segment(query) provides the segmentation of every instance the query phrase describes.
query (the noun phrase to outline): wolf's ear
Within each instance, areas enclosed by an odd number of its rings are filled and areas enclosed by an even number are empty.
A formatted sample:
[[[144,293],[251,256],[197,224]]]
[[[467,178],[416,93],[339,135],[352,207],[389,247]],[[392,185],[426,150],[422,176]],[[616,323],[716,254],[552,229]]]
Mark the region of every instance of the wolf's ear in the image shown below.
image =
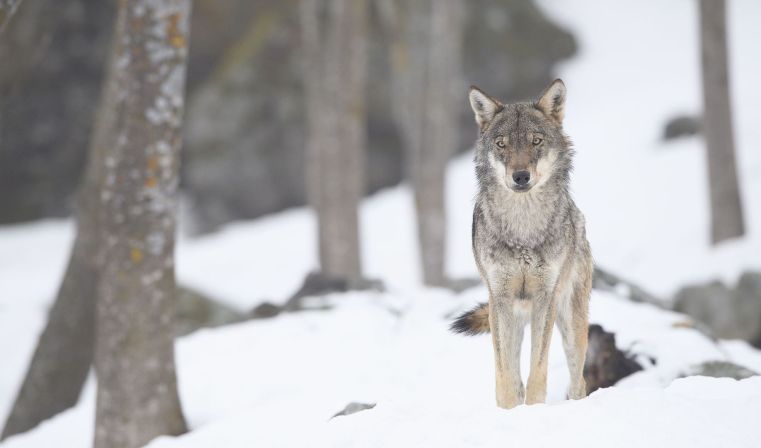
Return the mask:
[[[566,94],[566,88],[562,80],[556,79],[547,87],[535,104],[537,108],[543,112],[547,116],[553,119],[559,124],[563,122]]]
[[[474,112],[476,121],[481,130],[485,129],[498,112],[502,110],[503,106],[500,102],[490,97],[478,88],[474,86],[471,86],[469,96],[470,104]]]

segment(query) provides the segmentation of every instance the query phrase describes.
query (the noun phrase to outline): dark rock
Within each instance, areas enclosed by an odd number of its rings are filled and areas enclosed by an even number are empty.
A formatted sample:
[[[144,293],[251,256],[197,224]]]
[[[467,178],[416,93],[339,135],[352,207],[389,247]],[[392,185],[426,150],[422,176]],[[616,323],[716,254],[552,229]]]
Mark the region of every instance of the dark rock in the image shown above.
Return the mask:
[[[761,335],[761,273],[753,272],[745,272],[740,278],[736,287],[732,289],[718,280],[707,284],[683,287],[674,297],[674,308],[707,325],[711,330],[712,334],[719,338],[730,339],[741,339],[753,342],[757,341]]]
[[[692,368],[689,373],[682,375],[682,377],[693,376],[705,376],[718,378],[727,377],[740,380],[754,376],[759,375],[759,374],[747,368],[730,362],[722,361],[708,361]]]
[[[298,2],[230,0],[197,0],[194,4],[188,73],[188,90],[182,187],[190,201],[197,231],[209,231],[230,220],[252,218],[305,203],[304,181],[305,147],[301,62],[299,55]],[[0,222],[10,222],[70,214],[73,195],[83,168],[113,27],[115,4],[97,0],[58,0],[54,8],[42,1],[24,1],[0,40],[0,60],[14,62],[0,67],[0,189],[14,193],[0,196]],[[574,37],[548,20],[532,0],[475,0],[469,4],[464,41],[464,71],[468,83],[477,83],[499,98],[511,100],[533,96],[552,79],[554,65],[576,52]],[[368,110],[367,192],[400,182],[404,175],[403,154],[390,110],[388,51],[376,16],[370,19]],[[464,84],[459,147],[470,147],[476,132],[466,100],[467,88]]]
[[[72,212],[73,197],[85,165],[90,136],[102,85],[116,12],[116,2],[97,0],[58,0],[53,4],[39,0],[23,1],[0,37],[0,161],[0,190],[13,193],[0,195],[0,223],[18,222],[53,216],[67,216]],[[261,3],[244,0],[195,0],[193,9],[191,45],[188,72],[188,87],[191,91],[216,68],[226,48],[248,29],[254,12],[253,5]]]
[[[328,294],[346,292],[352,290],[367,290],[382,291],[386,289],[380,280],[363,279],[357,284],[349,284],[345,278],[326,275],[320,272],[311,272],[306,277],[301,287],[281,306],[268,302],[264,302],[253,309],[249,314],[250,319],[263,319],[275,317],[283,313],[307,310],[326,310],[331,309],[331,305],[321,304],[307,306],[304,302],[304,298],[324,296]]]
[[[257,306],[251,311],[250,315],[252,319],[262,319],[275,317],[281,313],[282,307],[268,302],[264,302]]]
[[[195,232],[207,232],[230,220],[248,219],[306,203],[304,179],[305,167],[305,146],[301,59],[299,54],[298,15],[293,13],[294,3],[273,1],[261,3],[247,33],[231,46],[213,76],[191,93],[188,105],[186,143],[188,156],[183,168],[184,188],[189,196]],[[548,21],[530,0],[495,1],[476,0],[470,11],[465,34],[464,68],[469,82],[478,82],[494,94],[509,99],[535,95],[551,79],[552,64],[573,54],[576,46],[572,36]],[[368,54],[366,191],[370,193],[401,181],[405,174],[401,142],[391,115],[388,51],[380,24],[375,16],[370,19]],[[472,116],[467,107],[462,107],[460,148],[470,148],[475,132]],[[496,15],[502,17],[510,26],[490,20]],[[463,102],[467,89],[463,86]],[[494,59],[493,54],[505,55]]]
[[[288,300],[282,308],[283,311],[295,311],[304,309],[303,299],[307,297],[327,295],[333,293],[345,292],[351,290],[367,290],[384,291],[385,287],[380,280],[364,279],[357,284],[351,284],[345,278],[328,275],[320,272],[312,272],[307,275],[302,285]]]
[[[717,337],[735,337],[735,314],[732,306],[733,298],[733,291],[726,285],[718,280],[705,285],[685,287],[678,291],[674,300],[674,309],[706,324]]]
[[[103,78],[106,58],[113,28],[116,6],[114,2],[98,0],[57,0],[54,5],[43,1],[24,1],[0,37],[0,147],[0,201],[0,223],[16,222],[50,216],[64,216],[69,214],[73,203],[72,198],[84,168],[90,132]]]
[[[372,409],[377,405],[374,403],[369,403],[351,402],[342,410],[333,415],[331,418],[334,418],[340,416],[345,416],[353,414],[365,410]]]
[[[476,0],[469,1],[463,51],[465,76],[469,84],[478,85],[495,97],[510,102],[535,98],[552,79],[552,68],[555,63],[573,55],[577,49],[576,41],[570,33],[548,19],[533,0]],[[471,145],[476,131],[472,124],[473,118],[470,110],[465,110],[463,116],[467,121],[464,144]]]
[[[600,325],[592,324],[589,328],[589,337],[587,353],[584,368],[584,377],[587,387],[587,392],[591,393],[599,388],[610,387],[623,378],[643,369],[630,355],[616,348],[615,335],[604,330]]]
[[[175,322],[175,336],[183,336],[201,328],[214,327],[240,322],[246,319],[245,315],[226,306],[217,301],[206,296],[196,291],[182,287],[178,287],[178,292],[176,304],[177,310]]]
[[[629,300],[640,303],[647,303],[665,309],[670,309],[666,302],[641,288],[641,287],[621,278],[616,275],[597,266],[595,266],[593,277],[593,288],[605,291],[613,291],[620,295],[622,293],[621,289],[625,288],[626,295]]]
[[[306,277],[302,285],[289,299],[286,304],[285,308],[290,309],[295,309],[300,307],[301,299],[305,297],[321,295],[340,292],[345,292],[349,289],[347,280],[345,278],[329,276],[320,272],[311,272]]]
[[[757,348],[761,349],[761,335],[760,335],[755,338],[749,341],[750,344]]]
[[[693,136],[701,133],[702,123],[700,117],[685,115],[680,115],[670,119],[666,124],[662,137],[665,141],[683,137]]]
[[[742,338],[761,348],[761,272],[745,272],[740,276],[735,291],[735,305],[738,323],[738,327],[744,329],[743,333],[746,337]]]
[[[328,294],[346,292],[352,290],[366,290],[383,291],[385,287],[381,281],[364,279],[357,284],[350,284],[343,278],[326,275],[320,272],[311,272],[306,277],[301,287],[281,306],[268,302],[264,302],[254,308],[247,316],[251,319],[263,319],[272,318],[284,313],[307,310],[329,310],[332,306],[325,304],[320,304],[307,306],[304,302],[304,298],[324,296]]]

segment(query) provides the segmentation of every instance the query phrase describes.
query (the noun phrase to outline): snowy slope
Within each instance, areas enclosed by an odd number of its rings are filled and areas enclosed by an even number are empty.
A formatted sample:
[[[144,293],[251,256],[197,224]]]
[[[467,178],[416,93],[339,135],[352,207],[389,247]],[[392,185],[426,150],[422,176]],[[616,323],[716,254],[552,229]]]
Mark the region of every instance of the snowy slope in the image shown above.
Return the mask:
[[[491,343],[488,336],[469,338],[449,334],[446,327],[452,314],[475,304],[486,292],[479,287],[457,296],[445,291],[419,290],[414,295],[369,293],[333,295],[319,301],[336,307],[330,312],[314,311],[282,316],[275,319],[198,332],[180,340],[177,353],[181,396],[186,415],[194,431],[180,438],[165,438],[150,445],[154,447],[278,446],[351,447],[382,446],[496,446],[511,437],[559,442],[573,432],[576,442],[589,446],[589,432],[575,432],[575,425],[591,429],[606,422],[604,432],[595,431],[601,442],[622,436],[617,431],[630,423],[642,425],[635,435],[615,445],[637,446],[643,441],[663,441],[664,434],[680,434],[681,444],[670,440],[670,446],[695,446],[692,434],[699,432],[702,446],[718,446],[732,432],[732,446],[754,446],[751,439],[760,435],[752,418],[761,411],[761,377],[741,382],[723,379],[675,380],[697,363],[709,360],[730,360],[749,366],[761,362],[761,353],[751,349],[734,357],[697,331],[680,325],[685,317],[646,305],[630,303],[611,294],[595,292],[590,319],[617,333],[618,345],[657,362],[611,389],[594,394],[591,399],[573,403],[564,400],[568,379],[561,345],[556,334],[550,351],[548,406],[524,407],[510,413],[494,407]],[[28,434],[8,440],[2,447],[89,446],[94,402],[91,383],[80,405]],[[329,419],[348,402],[379,403],[375,409],[345,417]],[[522,368],[525,377],[529,361],[526,337]],[[549,422],[557,423],[557,430],[535,432]],[[705,426],[707,418],[721,424]]]
[[[699,115],[702,108],[699,63],[697,1],[691,0],[604,2],[589,0],[540,0],[547,15],[574,30],[582,52],[558,70],[569,88],[565,127],[578,149],[573,187],[578,204],[587,216],[588,233],[597,262],[662,296],[670,295],[683,284],[717,276],[734,281],[742,267],[761,269],[761,136],[758,79],[761,68],[761,28],[761,2],[754,0],[728,1],[731,88],[739,174],[745,207],[748,238],[713,249],[709,246],[707,170],[702,139],[688,138],[665,144],[660,139],[666,120],[684,112]]]
[[[713,341],[682,325],[684,316],[625,301],[609,293],[593,293],[592,320],[615,332],[619,346],[658,363],[579,403],[563,401],[568,378],[559,340],[552,341],[548,404],[502,412],[494,407],[492,354],[489,337],[464,338],[449,334],[445,328],[452,315],[487,297],[482,287],[460,294],[421,288],[410,191],[404,186],[383,191],[364,202],[361,211],[364,268],[369,276],[385,280],[389,292],[335,295],[325,299],[336,307],[330,312],[304,312],[197,333],[181,339],[176,348],[183,408],[194,431],[181,438],[156,440],[151,447],[318,446],[502,446],[525,440],[539,446],[571,442],[570,446],[758,446],[761,431],[754,419],[760,412],[759,377],[743,381],[700,378],[676,379],[697,363],[710,360],[729,360],[761,372],[761,353],[740,341]],[[618,2],[614,6],[588,0],[540,0],[547,13],[576,32],[582,54],[559,69],[569,89],[566,129],[576,144],[578,154],[573,182],[574,196],[587,217],[589,236],[597,263],[665,297],[686,282],[721,277],[732,281],[742,269],[761,267],[761,128],[757,124],[761,91],[756,86],[761,66],[758,50],[761,2],[749,0],[730,2],[732,59],[737,143],[749,236],[713,249],[708,245],[706,185],[702,143],[697,137],[666,144],[658,140],[665,120],[676,113],[700,111],[696,13],[693,0]],[[217,234],[180,241],[177,264],[179,280],[245,311],[264,300],[283,302],[316,264],[313,216],[305,209],[296,209],[256,221],[232,224]],[[0,229],[0,253],[13,255],[0,258],[0,348],[5,362],[0,370],[0,421],[5,417],[62,274],[74,229],[69,221],[49,221]],[[475,187],[470,154],[453,161],[448,172],[449,270],[456,278],[477,276],[470,252],[470,210]],[[91,380],[79,405],[27,434],[10,439],[0,447],[87,447],[91,442],[94,390]],[[328,420],[351,401],[379,403],[374,410]]]
[[[150,448],[245,447],[255,446],[278,447],[436,447],[443,448],[520,446],[541,447],[568,446],[601,447],[700,447],[713,448],[718,446],[753,447],[758,445],[758,430],[755,422],[747,416],[761,411],[761,376],[741,381],[694,377],[677,381],[667,388],[611,389],[601,391],[582,401],[518,408],[509,413],[497,412],[486,407],[452,402],[446,394],[429,397],[424,403],[408,400],[388,401],[378,405],[375,409],[347,417],[340,417],[326,423],[313,416],[318,422],[294,429],[282,423],[293,414],[286,408],[282,414],[275,415],[253,411],[177,439],[162,438],[150,444]]]

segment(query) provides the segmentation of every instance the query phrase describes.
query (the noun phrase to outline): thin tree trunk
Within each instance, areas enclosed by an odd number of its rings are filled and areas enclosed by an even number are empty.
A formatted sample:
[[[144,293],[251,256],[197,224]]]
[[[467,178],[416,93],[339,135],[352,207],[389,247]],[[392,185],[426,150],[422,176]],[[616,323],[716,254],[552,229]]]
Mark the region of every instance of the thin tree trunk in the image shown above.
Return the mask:
[[[713,245],[728,239],[739,237],[744,234],[744,219],[737,175],[734,140],[732,129],[732,118],[729,87],[726,7],[724,0],[700,0],[700,11],[704,113],[704,126],[707,148],[707,159],[711,212],[711,236]]]
[[[22,0],[0,0],[0,32],[2,32],[5,26],[16,11],[18,7]]]
[[[346,279],[351,286],[362,282],[361,274],[358,208],[364,188],[365,107],[364,92],[366,72],[366,44],[367,6],[365,0],[301,0],[301,20],[305,67],[304,80],[307,102],[308,141],[307,146],[307,184],[310,202],[317,215],[320,269],[324,275]]]
[[[2,439],[29,430],[41,422],[76,404],[92,363],[94,335],[94,311],[96,296],[97,271],[94,265],[97,230],[95,203],[90,200],[91,182],[86,181],[80,194],[77,215],[77,233],[65,275],[54,304],[49,314],[46,326],[40,337],[32,359],[3,431]]]
[[[94,319],[98,271],[95,261],[98,231],[98,182],[102,156],[101,148],[106,144],[100,113],[93,129],[86,170],[77,195],[75,214],[76,218],[77,232],[63,280],[48,316],[46,326],[39,338],[35,351],[2,433],[0,440],[31,429],[43,421],[77,404],[92,363],[94,346]],[[105,90],[101,96],[100,112],[107,109]]]
[[[405,145],[410,177],[414,191],[423,278],[425,285],[442,286],[448,283],[444,267],[446,240],[445,178],[447,162],[457,149],[457,93],[461,83],[461,51],[463,27],[463,6],[460,0],[413,0],[404,2],[388,0],[380,4],[391,42],[392,82],[394,114]]]
[[[159,435],[178,435],[186,430],[178,396],[172,335],[175,307],[174,242],[179,173],[179,153],[190,5],[190,0],[121,0],[114,42],[114,58],[107,81],[107,96],[110,106],[102,112],[104,139],[100,197],[101,201],[98,259],[101,266],[96,311],[95,367],[98,381],[94,448],[138,448]]]

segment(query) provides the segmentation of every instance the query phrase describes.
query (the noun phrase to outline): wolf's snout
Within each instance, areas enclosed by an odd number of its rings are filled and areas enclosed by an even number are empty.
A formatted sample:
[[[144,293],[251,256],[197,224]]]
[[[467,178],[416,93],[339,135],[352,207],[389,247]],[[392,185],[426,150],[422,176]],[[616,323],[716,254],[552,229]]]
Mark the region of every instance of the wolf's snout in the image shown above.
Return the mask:
[[[521,170],[513,173],[512,176],[513,180],[516,184],[520,186],[524,186],[529,183],[530,179],[530,172],[526,170]]]

